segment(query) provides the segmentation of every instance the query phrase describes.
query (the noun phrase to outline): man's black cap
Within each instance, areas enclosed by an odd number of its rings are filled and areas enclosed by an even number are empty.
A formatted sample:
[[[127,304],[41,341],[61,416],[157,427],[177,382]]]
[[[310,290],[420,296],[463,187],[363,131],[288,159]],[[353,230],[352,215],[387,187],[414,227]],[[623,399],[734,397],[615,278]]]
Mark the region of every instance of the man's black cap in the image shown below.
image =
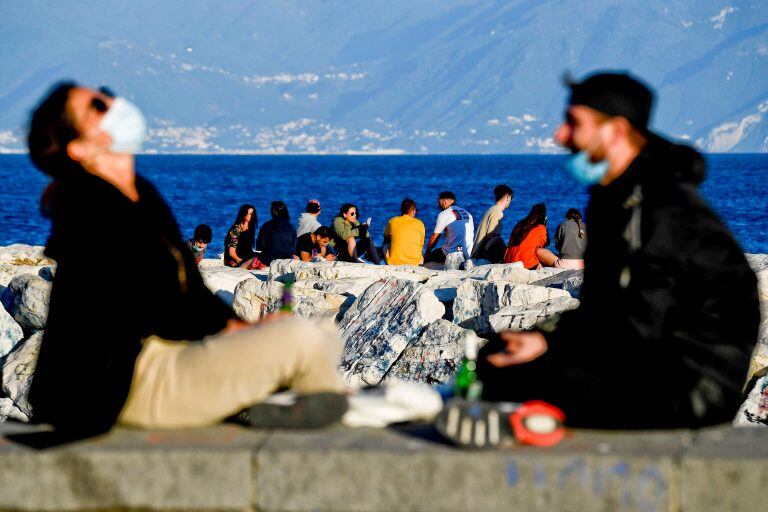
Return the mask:
[[[620,116],[625,118],[637,129],[643,132],[647,131],[653,104],[653,91],[640,80],[626,73],[599,72],[590,75],[581,82],[575,82],[566,77],[565,81],[571,90],[569,105],[583,105],[594,109],[609,116]]]

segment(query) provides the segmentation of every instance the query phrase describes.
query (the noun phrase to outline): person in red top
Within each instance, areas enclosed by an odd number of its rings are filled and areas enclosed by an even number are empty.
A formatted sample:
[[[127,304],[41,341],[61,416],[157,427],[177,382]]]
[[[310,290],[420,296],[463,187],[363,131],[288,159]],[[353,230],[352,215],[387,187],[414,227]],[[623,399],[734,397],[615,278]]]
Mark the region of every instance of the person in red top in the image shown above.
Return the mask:
[[[503,263],[523,262],[524,268],[533,270],[543,265],[549,265],[550,259],[554,261],[557,257],[550,251],[543,248],[550,244],[546,226],[546,207],[544,203],[539,203],[534,205],[528,215],[516,224],[510,237]]]

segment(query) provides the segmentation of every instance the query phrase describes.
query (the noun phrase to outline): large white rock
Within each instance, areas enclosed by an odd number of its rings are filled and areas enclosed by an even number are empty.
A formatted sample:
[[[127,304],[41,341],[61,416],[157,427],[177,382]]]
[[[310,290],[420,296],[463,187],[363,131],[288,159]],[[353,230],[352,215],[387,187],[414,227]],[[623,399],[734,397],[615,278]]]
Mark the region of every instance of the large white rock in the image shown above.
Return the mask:
[[[347,384],[354,386],[374,385],[380,382],[403,351],[416,340],[425,327],[443,316],[445,309],[432,292],[422,284],[412,281],[389,278],[372,284],[352,305],[346,313],[340,325],[344,347],[340,367]]]
[[[16,346],[18,342],[22,340],[24,335],[21,327],[13,318],[9,313],[5,311],[4,307],[0,304],[0,359],[6,355]]]
[[[16,275],[25,274],[37,275],[48,281],[52,281],[55,269],[55,265],[15,265],[4,263],[0,265],[0,288],[7,287],[10,282]]]
[[[416,341],[405,349],[386,375],[385,380],[398,379],[412,381],[434,385],[444,383],[451,378],[462,361],[467,337],[474,337],[479,345],[483,344],[474,332],[460,327],[447,320],[441,319],[430,324],[422,333]]]
[[[255,322],[265,315],[275,312],[282,306],[283,284],[275,281],[262,281],[258,279],[248,279],[238,284],[235,290],[233,305],[233,309],[238,316],[247,322]],[[298,282],[291,290],[293,301],[294,315],[301,317],[329,317],[334,318],[344,313],[354,300],[354,297],[317,290],[311,287],[301,286]]]
[[[208,289],[224,301],[231,306],[234,299],[234,292],[237,284],[247,279],[251,279],[255,277],[265,280],[268,278],[268,270],[263,270],[259,271],[255,270],[251,271],[243,269],[219,266],[213,267],[203,267],[199,269],[203,278],[204,283]]]
[[[269,281],[265,282],[255,278],[252,278],[239,282],[234,291],[234,298],[232,306],[235,313],[243,320],[249,322],[253,322],[258,321],[261,317],[274,311],[279,308],[279,302],[283,292],[283,284],[275,281]]]
[[[453,305],[453,322],[461,326],[472,329],[479,333],[488,333],[493,331],[489,317],[505,306],[523,307],[550,301],[559,297],[570,298],[569,294],[563,290],[523,284],[515,284],[504,281],[485,281],[469,279],[463,282],[457,290],[457,295]]]
[[[768,254],[745,254],[746,257],[752,269],[758,277],[758,285],[759,299],[761,302],[768,301]]]
[[[499,332],[507,330],[520,331],[528,330],[534,327],[539,322],[569,310],[576,309],[579,305],[579,300],[568,297],[560,297],[544,302],[530,305],[516,306],[506,306],[489,316],[489,320],[491,327],[495,332]]]
[[[0,263],[5,263],[15,265],[25,265],[29,266],[46,265],[50,265],[54,263],[51,259],[47,258],[43,253],[45,248],[42,246],[32,246],[21,244],[14,244],[6,247],[0,247]]]
[[[18,408],[10,398],[0,398],[0,423],[10,419],[23,422],[28,422],[29,418],[22,412]]]
[[[759,332],[758,341],[753,351],[750,363],[750,367],[748,373],[748,381],[757,372],[768,367],[768,301],[760,301],[761,321]]]
[[[31,406],[28,401],[29,390],[39,354],[43,333],[37,332],[21,343],[19,347],[8,355],[2,366],[2,389],[6,396],[10,398],[14,404],[25,416],[30,417],[32,412]]]
[[[467,272],[467,276],[476,279],[490,281],[504,281],[521,284],[533,284],[541,280],[562,272],[562,269],[546,268],[538,270],[526,270],[521,261],[508,264],[493,264],[476,266]]]
[[[38,276],[29,274],[22,274],[13,278],[2,294],[2,303],[20,326],[26,330],[33,331],[44,329],[47,319],[50,299],[51,283]]]
[[[422,267],[407,265],[391,266],[341,262],[302,262],[298,260],[276,260],[271,263],[269,271],[270,280],[284,281],[289,280],[297,281],[314,279],[321,280],[352,279],[371,279],[375,280],[391,277],[401,279],[423,282],[437,273]]]

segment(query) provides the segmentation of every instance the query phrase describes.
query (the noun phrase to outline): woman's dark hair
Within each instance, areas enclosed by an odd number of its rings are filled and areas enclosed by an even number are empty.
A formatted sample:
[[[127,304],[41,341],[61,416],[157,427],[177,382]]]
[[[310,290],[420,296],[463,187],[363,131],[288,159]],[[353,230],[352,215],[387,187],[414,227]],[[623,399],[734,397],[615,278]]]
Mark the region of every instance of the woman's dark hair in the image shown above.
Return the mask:
[[[271,204],[271,208],[270,210],[272,218],[290,218],[289,211],[286,204],[282,201],[273,201]]]
[[[252,209],[253,211],[250,222],[248,224],[248,230],[240,236],[239,242],[240,246],[251,248],[253,244],[256,235],[255,233],[258,222],[258,219],[255,207],[249,204],[243,204],[239,209],[235,223],[235,225],[239,225],[244,222],[249,210]]]
[[[351,203],[344,203],[341,207],[339,211],[339,216],[343,218],[344,214],[352,208],[358,209],[356,205]]]
[[[546,207],[544,203],[536,203],[531,209],[527,216],[516,224],[510,237],[509,246],[516,246],[520,244],[534,227],[546,224]]]
[[[579,232],[578,235],[579,238],[585,238],[585,232],[583,228],[582,220],[582,216],[579,210],[574,208],[572,208],[567,211],[565,218],[568,219],[573,220],[577,222]]]
[[[69,117],[66,106],[71,90],[77,86],[73,81],[57,82],[33,111],[30,120],[27,142],[30,158],[36,167],[54,178],[60,178],[72,173],[85,172],[80,164],[72,160],[67,153],[67,145],[72,141],[78,138],[79,134]]]
[[[313,233],[316,237],[325,238],[332,238],[333,234],[333,233],[330,227],[324,226],[319,226]]]

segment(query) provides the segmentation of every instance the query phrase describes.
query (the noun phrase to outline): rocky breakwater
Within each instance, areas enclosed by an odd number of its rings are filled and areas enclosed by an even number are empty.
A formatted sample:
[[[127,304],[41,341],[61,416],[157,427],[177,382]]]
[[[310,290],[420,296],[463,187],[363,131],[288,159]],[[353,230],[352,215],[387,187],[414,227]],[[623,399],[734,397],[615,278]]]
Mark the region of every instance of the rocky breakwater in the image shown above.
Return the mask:
[[[231,305],[237,314],[247,321],[255,321],[281,307],[283,283],[293,281],[294,312],[300,316],[319,316],[336,319],[345,345],[339,371],[351,386],[372,385],[392,379],[403,379],[434,384],[445,382],[452,376],[461,360],[466,337],[476,337],[481,345],[485,336],[507,329],[524,330],[547,318],[578,306],[577,299],[583,275],[581,271],[527,270],[518,265],[463,265],[468,270],[443,270],[412,266],[379,266],[333,262],[307,263],[294,260],[277,260],[266,270],[250,271],[222,267],[220,260],[205,260],[200,270],[209,289]],[[0,249],[0,382],[0,419],[11,417],[24,420],[31,414],[27,396],[47,315],[49,290],[55,273],[55,264],[43,256],[41,247],[15,245]],[[747,255],[759,279],[763,324],[750,371],[758,382],[736,420],[737,424],[761,425],[768,420],[768,377],[760,377],[768,371],[768,340],[766,330],[768,315],[768,255]],[[105,295],[110,284],[105,281]]]
[[[394,378],[436,384],[444,382],[452,376],[462,358],[466,336],[476,337],[483,343],[483,335],[510,328],[526,328],[561,311],[578,306],[578,301],[562,288],[563,280],[554,279],[560,272],[556,270],[528,271],[518,264],[470,266],[470,270],[438,270],[415,266],[379,266],[332,262],[308,263],[290,260],[272,262],[266,282],[257,277],[240,282],[235,289],[233,306],[237,314],[250,322],[281,307],[282,282],[293,281],[294,310],[297,315],[334,317],[339,324],[344,345],[340,369],[347,383],[353,386],[373,385]],[[492,322],[492,316],[503,310],[503,320]],[[534,284],[549,279],[549,286]]]

